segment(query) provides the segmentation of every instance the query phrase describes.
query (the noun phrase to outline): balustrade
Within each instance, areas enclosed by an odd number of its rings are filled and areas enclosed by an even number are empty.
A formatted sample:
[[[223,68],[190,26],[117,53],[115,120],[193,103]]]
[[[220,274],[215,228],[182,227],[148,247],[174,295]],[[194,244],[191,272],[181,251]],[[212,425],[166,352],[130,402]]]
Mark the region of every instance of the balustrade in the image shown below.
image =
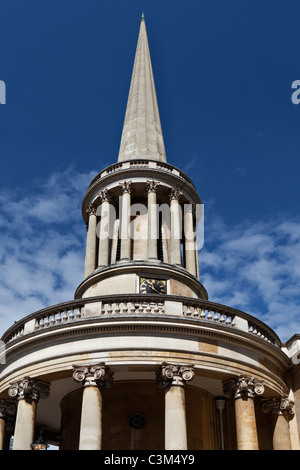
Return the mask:
[[[241,311],[226,306],[201,299],[188,299],[184,297],[175,296],[171,298],[167,295],[163,296],[138,294],[121,294],[112,296],[101,296],[75,300],[39,311],[14,324],[1,338],[6,343],[17,340],[28,334],[55,327],[67,325],[75,322],[88,320],[90,317],[84,313],[84,306],[93,303],[99,304],[99,314],[93,316],[93,319],[112,316],[128,316],[132,315],[139,316],[174,316],[201,324],[213,324],[250,334],[273,345],[280,347],[281,343],[276,334],[264,323]],[[170,307],[170,301],[177,306],[173,313]]]

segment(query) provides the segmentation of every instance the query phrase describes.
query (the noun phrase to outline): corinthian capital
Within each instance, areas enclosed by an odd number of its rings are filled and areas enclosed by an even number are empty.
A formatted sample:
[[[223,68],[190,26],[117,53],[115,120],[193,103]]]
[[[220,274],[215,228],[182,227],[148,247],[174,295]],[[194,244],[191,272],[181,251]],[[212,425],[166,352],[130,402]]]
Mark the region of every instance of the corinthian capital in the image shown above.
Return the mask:
[[[105,366],[106,365],[102,363],[97,365],[85,366],[73,366],[73,377],[76,382],[81,382],[85,386],[99,386],[108,388],[112,386],[113,382],[113,374],[110,369]]]
[[[253,398],[257,395],[262,395],[264,391],[264,387],[262,383],[258,381],[256,381],[254,377],[241,376],[227,381],[223,382],[223,391],[226,396],[232,396],[235,398],[240,398],[244,399]]]
[[[158,182],[150,180],[148,180],[147,183],[147,190],[148,194],[150,192],[156,192],[157,188],[157,187],[159,184]]]
[[[119,183],[121,190],[122,194],[127,193],[131,193],[132,191],[131,184],[133,183],[130,181],[125,181],[121,183]]]
[[[44,399],[49,396],[50,388],[50,384],[38,381],[27,376],[21,380],[17,382],[10,384],[10,389],[9,387],[8,393],[10,397],[20,399],[24,399],[28,398],[37,401],[41,398]]]
[[[194,369],[193,365],[185,365],[175,364],[163,363],[159,370],[157,371],[156,376],[156,381],[157,385],[162,386],[174,386],[172,385],[184,386],[186,382],[192,380],[194,376]]]
[[[92,204],[90,204],[87,209],[86,212],[89,216],[92,215],[96,215],[96,207]]]
[[[99,195],[101,203],[102,202],[109,202],[111,201],[111,197],[109,193],[108,189],[103,189],[105,190],[101,191]]]
[[[170,195],[170,202],[172,199],[179,200],[179,198],[181,194],[181,192],[179,188],[176,188],[172,187]]]
[[[269,413],[273,415],[294,415],[295,411],[294,410],[294,402],[290,400],[285,396],[283,397],[276,397],[269,399],[264,400],[262,403],[262,409],[265,414]]]

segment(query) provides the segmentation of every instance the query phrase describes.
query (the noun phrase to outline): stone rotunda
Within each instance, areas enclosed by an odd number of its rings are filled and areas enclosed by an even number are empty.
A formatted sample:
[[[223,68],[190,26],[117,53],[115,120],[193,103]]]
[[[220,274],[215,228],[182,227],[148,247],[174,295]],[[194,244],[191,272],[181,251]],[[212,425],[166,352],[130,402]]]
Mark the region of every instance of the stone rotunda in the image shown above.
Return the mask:
[[[154,82],[144,17],[140,28],[119,154],[117,162],[101,171],[91,182],[83,199],[82,214],[87,230],[84,276],[72,300],[40,310],[13,324],[2,337],[5,347],[5,363],[0,366],[0,448],[6,450],[13,435],[13,450],[30,450],[33,442],[39,437],[62,450],[244,450],[299,449],[300,409],[300,371],[299,367],[300,335],[295,335],[286,343],[282,343],[273,330],[251,315],[208,299],[206,291],[200,281],[198,263],[197,228],[202,221],[201,201],[192,180],[179,169],[167,162]]]

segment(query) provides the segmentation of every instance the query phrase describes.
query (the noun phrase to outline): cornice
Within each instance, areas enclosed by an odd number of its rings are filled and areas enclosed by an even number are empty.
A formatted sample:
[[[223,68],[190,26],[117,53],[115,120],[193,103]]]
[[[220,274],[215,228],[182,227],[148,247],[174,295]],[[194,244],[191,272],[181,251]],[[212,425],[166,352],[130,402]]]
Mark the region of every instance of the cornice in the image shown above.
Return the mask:
[[[221,342],[234,344],[252,351],[258,354],[264,355],[268,354],[269,358],[273,357],[275,361],[279,361],[284,369],[289,367],[290,361],[288,357],[277,347],[257,337],[253,337],[250,333],[216,324],[212,324],[207,321],[200,322],[195,319],[180,319],[176,317],[164,315],[164,317],[152,315],[151,319],[143,315],[131,314],[120,317],[111,316],[84,318],[74,324],[66,324],[57,326],[47,330],[40,330],[20,338],[12,344],[8,344],[6,354],[7,360],[10,360],[21,352],[23,353],[42,344],[48,343],[49,345],[60,340],[64,341],[68,338],[92,336],[100,334],[109,334],[131,332],[139,333],[145,331],[155,333],[178,335],[195,336],[200,340],[206,338]],[[115,348],[121,350],[125,348]]]

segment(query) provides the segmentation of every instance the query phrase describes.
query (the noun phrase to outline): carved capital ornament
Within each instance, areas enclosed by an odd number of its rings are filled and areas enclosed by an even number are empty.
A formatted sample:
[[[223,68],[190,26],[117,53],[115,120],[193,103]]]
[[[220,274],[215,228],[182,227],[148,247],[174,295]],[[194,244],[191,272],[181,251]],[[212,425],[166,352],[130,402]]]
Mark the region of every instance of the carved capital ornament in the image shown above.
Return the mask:
[[[159,184],[158,182],[150,180],[148,180],[147,183],[147,191],[148,193],[152,192],[156,192],[157,188],[157,187]]]
[[[131,186],[132,182],[130,181],[125,181],[121,183],[119,183],[121,190],[122,194],[126,193],[130,193],[132,192],[132,188]]]
[[[186,382],[192,380],[194,376],[194,365],[185,365],[175,364],[163,363],[161,367],[156,374],[156,381],[157,385],[164,387],[171,386],[184,386]]]
[[[76,382],[81,382],[85,388],[87,386],[92,386],[103,387],[108,388],[112,386],[113,382],[113,373],[103,363],[95,365],[89,366],[74,366],[73,373],[73,377]]]
[[[178,201],[181,194],[181,192],[179,188],[172,187],[170,195],[170,201],[174,199]]]
[[[27,376],[21,380],[17,382],[10,384],[10,387],[8,391],[9,396],[13,398],[22,399],[31,399],[37,401],[41,398],[44,399],[49,396],[50,388],[50,384],[33,379]]]
[[[294,402],[288,399],[288,397],[284,396],[282,397],[276,397],[269,399],[264,400],[262,403],[262,409],[265,414],[269,413],[273,415],[287,415],[291,416],[295,414],[294,406]]]
[[[241,376],[230,380],[223,382],[223,391],[226,396],[233,396],[235,399],[240,398],[244,399],[253,398],[257,395],[262,395],[264,392],[264,387],[262,383],[258,381],[256,381],[254,377]]]
[[[88,207],[88,210],[87,208],[86,212],[88,215],[88,216],[92,215],[96,215],[96,207],[92,204],[91,203]]]

